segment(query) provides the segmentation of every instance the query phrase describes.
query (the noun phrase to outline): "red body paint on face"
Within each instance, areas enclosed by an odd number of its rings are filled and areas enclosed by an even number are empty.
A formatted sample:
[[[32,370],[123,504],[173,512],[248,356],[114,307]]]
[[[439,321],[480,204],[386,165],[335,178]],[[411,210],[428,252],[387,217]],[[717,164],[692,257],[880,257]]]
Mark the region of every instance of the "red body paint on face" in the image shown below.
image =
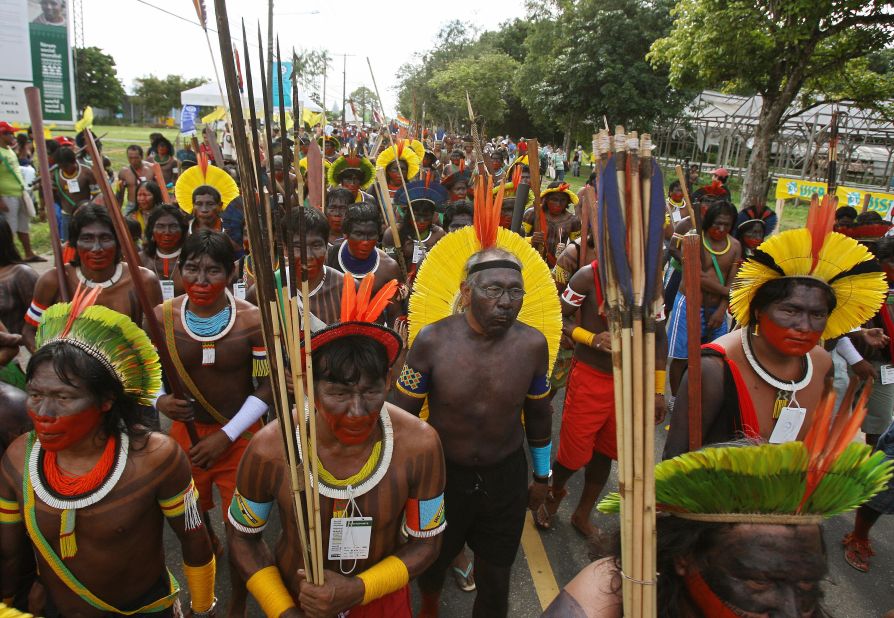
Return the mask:
[[[330,233],[333,235],[341,235],[342,231],[341,230],[343,221],[343,217],[337,216],[327,215],[327,219],[330,227]]]
[[[727,238],[728,234],[728,231],[724,229],[717,229],[713,227],[708,229],[708,234],[710,238],[716,241],[721,241]]]
[[[178,249],[182,235],[179,231],[175,233],[161,233],[153,232],[153,238],[158,248],[164,252],[168,252]]]
[[[351,445],[361,444],[367,440],[371,434],[379,418],[379,414],[373,413],[362,416],[351,416],[348,414],[332,415],[322,410],[320,410],[325,421],[333,433],[342,444]]]
[[[376,247],[376,240],[353,240],[349,238],[347,241],[350,254],[355,258],[362,260],[368,259]]]
[[[803,331],[782,327],[765,314],[759,317],[759,336],[766,338],[771,345],[784,354],[792,356],[801,356],[806,354],[816,346],[823,333],[819,331]]]
[[[560,215],[566,210],[566,206],[561,203],[557,203],[552,201],[547,201],[547,208],[550,215],[556,216]]]
[[[28,414],[32,421],[42,447],[50,451],[60,451],[68,448],[79,442],[95,430],[101,420],[103,413],[99,406],[91,406],[75,414],[64,416],[42,416],[29,409]]]
[[[78,248],[77,251],[81,264],[87,268],[94,271],[100,271],[110,267],[114,264],[117,251],[116,247],[114,246],[96,251]]]
[[[746,237],[743,239],[745,246],[751,249],[755,249],[763,242],[763,238]]]
[[[430,229],[432,224],[431,221],[421,221],[417,220],[416,226],[417,230],[421,233],[426,233]]]
[[[510,215],[506,216],[501,216],[499,222],[500,227],[507,229],[511,229],[512,217],[513,216]]]
[[[316,259],[309,256],[307,267],[308,269],[308,280],[316,280],[321,274],[325,262],[321,259]],[[294,265],[297,276],[300,276],[301,270],[301,263],[300,259],[294,259]]]
[[[226,281],[215,284],[200,284],[188,282],[184,280],[183,284],[190,303],[199,306],[211,306],[219,297],[227,286]]]

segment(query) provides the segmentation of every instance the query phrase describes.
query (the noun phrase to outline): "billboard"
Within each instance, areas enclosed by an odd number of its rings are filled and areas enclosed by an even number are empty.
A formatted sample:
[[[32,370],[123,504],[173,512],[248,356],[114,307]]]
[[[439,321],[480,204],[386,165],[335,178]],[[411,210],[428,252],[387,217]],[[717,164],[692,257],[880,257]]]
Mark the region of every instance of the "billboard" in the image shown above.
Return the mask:
[[[75,97],[75,75],[69,36],[71,0],[0,0],[0,23],[4,23],[3,32],[0,36],[0,58],[12,60],[0,63],[0,121],[30,123],[24,97],[24,88],[33,85],[40,88],[44,120],[51,122],[73,123],[77,117]]]

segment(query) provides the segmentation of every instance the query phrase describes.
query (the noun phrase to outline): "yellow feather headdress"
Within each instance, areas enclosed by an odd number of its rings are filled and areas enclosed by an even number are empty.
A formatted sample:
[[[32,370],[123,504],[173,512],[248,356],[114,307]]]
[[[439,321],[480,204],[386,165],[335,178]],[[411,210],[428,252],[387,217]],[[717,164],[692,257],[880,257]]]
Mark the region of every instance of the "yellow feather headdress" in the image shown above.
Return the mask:
[[[240,195],[237,184],[227,172],[220,168],[210,165],[206,157],[200,155],[199,164],[190,168],[180,175],[175,186],[175,194],[179,207],[188,214],[193,211],[193,193],[198,187],[207,185],[216,189],[221,194],[221,212],[225,209],[233,199]]]
[[[406,162],[408,167],[406,180],[412,180],[418,174],[421,164],[421,156],[424,155],[424,146],[421,155],[416,153],[416,149],[410,140],[403,140],[396,143],[396,148],[391,146],[383,147],[382,151],[376,159],[376,168],[385,168],[395,160],[395,150],[397,150],[397,156]]]
[[[828,340],[848,332],[874,316],[880,308],[888,289],[885,277],[868,249],[853,239],[831,230],[835,201],[824,199],[822,205],[813,200],[806,228],[786,231],[771,237],[760,245],[753,256],[744,262],[732,284],[730,295],[730,310],[738,323],[744,326],[749,324],[751,304],[759,289],[769,282],[783,277],[808,278],[823,282],[832,290],[836,299],[836,306],[829,316],[822,336]]]

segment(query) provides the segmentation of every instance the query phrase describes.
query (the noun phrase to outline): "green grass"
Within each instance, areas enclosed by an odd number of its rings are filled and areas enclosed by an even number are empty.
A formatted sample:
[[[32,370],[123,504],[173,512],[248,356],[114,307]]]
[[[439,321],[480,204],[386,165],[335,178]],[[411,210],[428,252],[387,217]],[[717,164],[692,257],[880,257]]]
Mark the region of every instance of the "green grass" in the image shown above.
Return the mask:
[[[174,144],[179,132],[177,128],[140,127],[127,126],[95,125],[91,128],[95,134],[103,139],[103,152],[112,162],[112,167],[116,170],[127,165],[126,148],[132,144],[140,145],[144,150],[148,150],[149,144],[149,133],[160,132]],[[74,139],[75,130],[54,130],[54,135],[64,135]]]

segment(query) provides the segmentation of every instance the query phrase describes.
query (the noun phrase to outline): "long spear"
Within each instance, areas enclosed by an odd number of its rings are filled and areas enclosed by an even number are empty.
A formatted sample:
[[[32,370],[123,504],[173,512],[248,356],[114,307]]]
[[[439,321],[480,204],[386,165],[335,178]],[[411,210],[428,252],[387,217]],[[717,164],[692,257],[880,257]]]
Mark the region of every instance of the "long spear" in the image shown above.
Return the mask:
[[[541,256],[546,255],[546,237],[548,229],[545,212],[543,211],[540,190],[541,179],[540,172],[539,144],[537,139],[532,139],[528,141],[528,159],[530,183],[530,188],[534,191],[533,214],[533,232],[542,232],[544,236],[543,246],[540,250]]]
[[[491,175],[484,160],[482,144],[470,98],[468,91],[466,91],[466,96],[470,125],[470,130],[473,140],[473,144],[476,156],[478,160],[477,165],[479,174]]]
[[[138,299],[148,330],[149,335],[158,352],[162,367],[171,387],[175,398],[192,401],[183,385],[168,349],[162,329],[154,313],[154,307],[149,301],[146,284],[140,266],[141,262],[120,207],[106,175],[101,173],[95,176],[112,221],[129,270],[133,287]],[[93,161],[103,161],[91,131],[85,131],[86,147]],[[200,441],[193,421],[186,421],[185,425],[193,446]]]
[[[255,255],[262,254],[265,244],[260,213],[257,172],[261,169],[255,140],[255,166],[249,146],[238,86],[225,0],[215,0],[220,45],[233,118],[233,140],[238,152],[237,163],[240,169],[240,177],[250,243]],[[270,349],[271,375],[283,376],[284,360],[279,342],[281,336],[276,322],[279,312],[276,303],[272,265],[261,259],[256,261],[256,275],[259,306],[270,309],[261,311],[262,332],[266,346]],[[300,495],[301,487],[298,475],[297,450],[292,412],[282,378],[271,381],[289,468],[295,518],[299,533],[305,529]],[[315,570],[307,552],[307,542],[302,542],[302,548],[311,580],[315,582]],[[314,492],[313,484],[305,482],[304,488],[308,492]],[[248,99],[253,110],[253,96]],[[250,65],[246,53],[246,69]],[[243,41],[248,41],[245,36],[243,23]],[[251,84],[250,73],[247,82]]]
[[[199,21],[205,36],[213,69],[215,73],[215,77],[218,87],[222,105],[227,111],[227,100],[223,90],[223,84],[220,77],[213,52],[207,25],[207,13],[204,0],[193,0]]]
[[[41,197],[49,221],[51,244],[53,252],[57,283],[59,290],[59,297],[62,302],[68,302],[71,297],[64,269],[58,223],[54,206],[54,202],[48,158],[44,133],[40,93],[38,87],[25,87],[26,101],[31,121],[33,135],[36,148],[40,175]]]

